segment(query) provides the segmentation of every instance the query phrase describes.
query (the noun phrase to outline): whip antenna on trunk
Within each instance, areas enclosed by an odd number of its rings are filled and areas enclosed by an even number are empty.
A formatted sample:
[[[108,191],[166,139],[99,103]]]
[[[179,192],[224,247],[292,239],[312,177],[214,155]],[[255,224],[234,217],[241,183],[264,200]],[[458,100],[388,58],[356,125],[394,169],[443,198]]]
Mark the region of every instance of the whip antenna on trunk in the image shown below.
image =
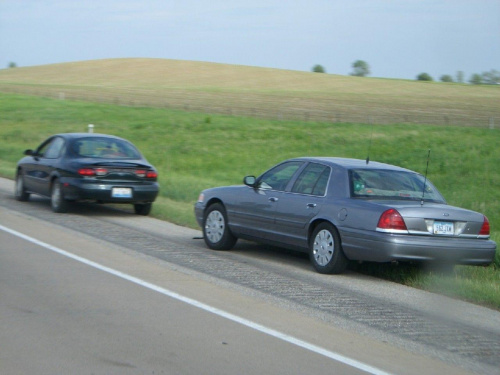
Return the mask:
[[[424,203],[424,199],[426,184],[427,180],[427,176],[429,163],[431,150],[429,149],[428,151],[427,162],[426,166],[424,182],[421,201],[421,207]]]

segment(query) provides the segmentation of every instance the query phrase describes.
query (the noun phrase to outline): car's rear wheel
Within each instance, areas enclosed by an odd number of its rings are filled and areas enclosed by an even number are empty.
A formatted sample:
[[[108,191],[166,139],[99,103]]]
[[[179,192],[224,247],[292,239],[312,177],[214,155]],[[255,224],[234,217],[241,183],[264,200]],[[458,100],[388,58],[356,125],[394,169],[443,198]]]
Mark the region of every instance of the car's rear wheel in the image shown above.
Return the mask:
[[[137,215],[139,215],[146,216],[150,214],[152,207],[152,203],[144,203],[142,204],[134,204],[134,210]]]
[[[53,212],[59,213],[63,213],[67,212],[69,205],[69,201],[65,200],[63,195],[61,183],[58,179],[55,179],[52,184],[51,193],[51,205]]]
[[[28,201],[30,196],[30,193],[26,192],[24,181],[24,177],[21,171],[19,171],[16,177],[15,190],[15,196],[16,200],[21,201]]]
[[[310,241],[310,259],[317,272],[325,274],[338,274],[343,272],[346,268],[348,264],[348,259],[346,258],[341,246],[340,237],[334,226],[329,223],[325,222],[317,226],[314,231]]]
[[[229,250],[233,248],[237,240],[237,238],[231,232],[228,225],[227,216],[224,206],[218,202],[208,207],[204,215],[203,230],[203,235],[206,245],[210,248],[216,250]]]

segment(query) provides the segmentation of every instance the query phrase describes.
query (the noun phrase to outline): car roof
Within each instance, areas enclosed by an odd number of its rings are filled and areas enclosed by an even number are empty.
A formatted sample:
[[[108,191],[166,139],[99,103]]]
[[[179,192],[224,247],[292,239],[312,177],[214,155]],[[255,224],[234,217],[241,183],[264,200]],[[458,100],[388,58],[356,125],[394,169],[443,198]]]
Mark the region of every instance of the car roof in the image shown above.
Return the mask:
[[[88,133],[83,132],[79,133],[61,133],[53,135],[53,137],[58,136],[68,139],[73,139],[84,138],[93,137],[100,138],[104,137],[108,138],[124,140],[124,139],[117,136],[107,134],[95,133]]]
[[[301,158],[290,159],[293,160],[306,161],[313,162],[317,162],[334,166],[348,170],[353,169],[375,169],[396,170],[409,172],[416,173],[416,172],[397,166],[389,164],[373,161],[369,161],[361,159],[344,158],[336,157],[299,157]]]

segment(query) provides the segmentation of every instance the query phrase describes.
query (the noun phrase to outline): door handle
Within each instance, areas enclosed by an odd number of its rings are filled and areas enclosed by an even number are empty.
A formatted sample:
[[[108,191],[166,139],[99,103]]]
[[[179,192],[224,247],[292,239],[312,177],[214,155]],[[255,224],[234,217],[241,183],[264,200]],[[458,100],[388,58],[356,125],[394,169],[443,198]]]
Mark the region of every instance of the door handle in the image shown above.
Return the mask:
[[[308,203],[307,206],[307,208],[315,208],[317,206],[316,203]]]
[[[278,198],[276,197],[271,197],[270,196],[269,201],[273,202],[277,202],[278,200]]]

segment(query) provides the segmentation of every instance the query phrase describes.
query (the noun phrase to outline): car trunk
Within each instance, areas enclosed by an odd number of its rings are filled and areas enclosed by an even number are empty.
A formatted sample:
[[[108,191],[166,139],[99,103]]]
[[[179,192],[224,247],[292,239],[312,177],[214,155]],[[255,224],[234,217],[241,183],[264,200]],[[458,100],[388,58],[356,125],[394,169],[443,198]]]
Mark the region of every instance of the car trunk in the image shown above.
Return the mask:
[[[393,205],[392,207],[398,210],[403,218],[408,230],[410,234],[421,235],[443,236],[478,237],[484,222],[484,215],[471,211],[443,204],[425,203],[423,205],[417,204],[403,204]]]

